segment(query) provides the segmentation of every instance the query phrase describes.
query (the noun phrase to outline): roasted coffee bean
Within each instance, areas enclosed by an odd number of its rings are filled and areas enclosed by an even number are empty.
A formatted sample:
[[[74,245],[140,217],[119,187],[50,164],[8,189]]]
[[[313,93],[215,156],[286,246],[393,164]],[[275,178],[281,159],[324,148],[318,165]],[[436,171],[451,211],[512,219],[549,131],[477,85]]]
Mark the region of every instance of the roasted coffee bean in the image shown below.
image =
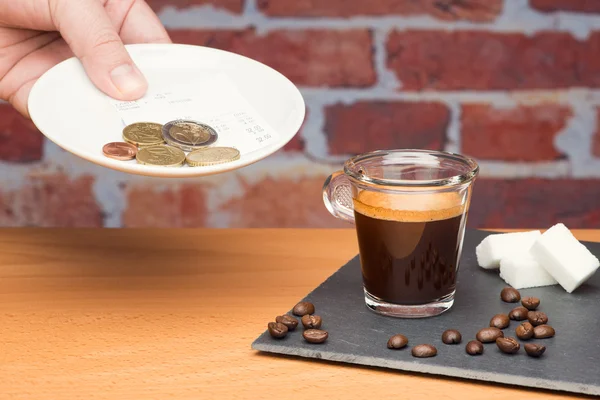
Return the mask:
[[[540,304],[540,299],[539,299],[535,297],[526,297],[521,300],[522,305],[529,310],[535,310]]]
[[[276,318],[276,322],[284,324],[288,329],[290,331],[291,331],[295,330],[298,325],[298,323],[297,319],[289,315],[284,315],[282,316],[277,316]]]
[[[271,323],[268,323],[268,330],[270,334],[273,338],[282,338],[286,336],[288,332],[288,330],[287,326],[282,323],[273,322],[269,322]]]
[[[326,341],[328,337],[328,332],[323,330],[315,329],[308,329],[303,332],[303,336],[304,338],[307,342],[317,344],[322,343]]]
[[[315,308],[313,304],[309,302],[301,302],[297,304],[296,304],[293,309],[293,314],[297,316],[303,316],[309,314],[314,314],[315,310]]]
[[[494,327],[500,329],[504,329],[508,327],[510,322],[510,321],[509,317],[505,314],[498,314],[491,318],[490,323],[490,327]]]
[[[305,329],[318,329],[320,328],[322,323],[322,319],[320,316],[314,315],[310,315],[306,314],[308,315],[304,315],[301,319],[303,325]]]
[[[545,324],[548,322],[548,318],[546,314],[544,312],[538,311],[531,311],[529,312],[528,313],[528,320],[533,326],[537,326]]]
[[[519,306],[510,311],[509,315],[509,319],[519,321],[526,320],[527,318],[528,311],[525,307]]]
[[[484,348],[483,344],[479,341],[475,340],[471,340],[473,341],[468,342],[466,346],[466,352],[470,355],[479,355],[483,354]]]
[[[534,333],[534,329],[533,325],[529,322],[525,321],[518,326],[515,331],[518,338],[522,340],[527,340],[533,337]]]
[[[461,343],[462,339],[462,335],[461,334],[458,330],[450,329],[445,331],[444,331],[442,335],[442,339],[443,343],[448,344],[457,344]]]
[[[504,333],[499,329],[495,327],[487,327],[489,328],[484,328],[477,332],[476,337],[477,340],[483,343],[488,343],[495,342],[499,338],[504,337]]]
[[[546,348],[545,346],[536,344],[529,343],[524,345],[524,348],[527,354],[532,357],[539,357],[545,352]]]
[[[436,356],[437,352],[437,350],[433,345],[425,344],[421,344],[412,348],[412,355],[415,357],[420,358],[424,358]]]
[[[538,325],[540,326],[536,326],[533,330],[533,334],[534,338],[539,339],[550,338],[554,336],[555,334],[555,330],[549,325]]]
[[[397,334],[389,338],[387,343],[387,347],[390,349],[401,349],[405,347],[408,343],[408,338],[405,336],[401,334]]]
[[[513,288],[509,287],[505,287],[501,292],[500,296],[502,301],[509,303],[514,303],[518,302],[521,298],[519,291]]]
[[[503,352],[509,354],[513,354],[517,353],[520,348],[520,344],[514,338],[510,337],[506,338],[499,338],[495,341],[499,349]]]

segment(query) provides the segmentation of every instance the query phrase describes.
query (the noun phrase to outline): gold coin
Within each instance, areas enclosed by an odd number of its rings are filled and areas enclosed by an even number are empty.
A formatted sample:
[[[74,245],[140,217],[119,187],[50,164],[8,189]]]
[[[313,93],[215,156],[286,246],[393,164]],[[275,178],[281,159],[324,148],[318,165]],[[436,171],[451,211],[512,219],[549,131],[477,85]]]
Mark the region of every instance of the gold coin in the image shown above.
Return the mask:
[[[168,167],[177,167],[183,165],[185,158],[185,154],[182,150],[166,145],[158,145],[156,146],[151,146],[140,149],[136,156],[137,162],[141,164]]]
[[[237,149],[229,147],[208,147],[210,148],[200,149],[189,153],[186,158],[187,163],[191,166],[206,166],[225,163],[234,161],[240,159],[240,153]]]
[[[155,145],[164,143],[164,140],[162,136],[162,124],[142,122],[140,123],[136,123],[129,125],[123,129],[123,139],[127,142],[142,147]]]
[[[199,124],[187,122],[178,122],[169,129],[169,135],[174,139],[184,144],[196,146],[208,142],[212,135],[207,126],[204,126]]]

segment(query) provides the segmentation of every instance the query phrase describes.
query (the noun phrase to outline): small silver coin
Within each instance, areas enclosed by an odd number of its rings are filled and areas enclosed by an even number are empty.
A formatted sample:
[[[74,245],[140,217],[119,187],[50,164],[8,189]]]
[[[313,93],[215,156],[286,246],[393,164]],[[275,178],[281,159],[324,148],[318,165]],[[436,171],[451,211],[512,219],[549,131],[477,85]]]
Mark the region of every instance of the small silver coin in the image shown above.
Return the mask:
[[[162,135],[165,141],[170,145],[189,152],[198,149],[208,147],[217,141],[218,135],[215,129],[206,124],[191,120],[174,120],[164,125],[162,129]]]

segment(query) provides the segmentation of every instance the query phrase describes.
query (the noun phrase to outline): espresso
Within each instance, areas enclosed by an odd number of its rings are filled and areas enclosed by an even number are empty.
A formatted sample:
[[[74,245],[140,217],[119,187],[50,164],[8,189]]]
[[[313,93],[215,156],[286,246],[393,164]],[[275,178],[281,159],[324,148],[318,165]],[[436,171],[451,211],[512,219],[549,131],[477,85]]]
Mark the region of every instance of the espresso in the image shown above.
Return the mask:
[[[418,305],[437,301],[452,293],[455,289],[458,267],[466,216],[460,207],[437,211],[406,212],[366,206],[355,201],[355,218],[364,285],[368,293],[379,300],[391,303],[406,305]]]

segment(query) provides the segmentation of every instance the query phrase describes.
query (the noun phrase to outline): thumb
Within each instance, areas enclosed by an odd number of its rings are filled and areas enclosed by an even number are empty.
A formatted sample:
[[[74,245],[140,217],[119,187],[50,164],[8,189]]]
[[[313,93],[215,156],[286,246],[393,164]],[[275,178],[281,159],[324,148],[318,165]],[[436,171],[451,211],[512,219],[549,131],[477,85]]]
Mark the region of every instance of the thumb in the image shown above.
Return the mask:
[[[52,6],[53,13],[52,17],[58,30],[74,53],[80,60],[92,82],[102,91],[111,97],[121,100],[135,100],[143,96],[147,89],[147,82],[127,52],[116,29],[112,24],[101,3],[96,0],[49,0]]]

